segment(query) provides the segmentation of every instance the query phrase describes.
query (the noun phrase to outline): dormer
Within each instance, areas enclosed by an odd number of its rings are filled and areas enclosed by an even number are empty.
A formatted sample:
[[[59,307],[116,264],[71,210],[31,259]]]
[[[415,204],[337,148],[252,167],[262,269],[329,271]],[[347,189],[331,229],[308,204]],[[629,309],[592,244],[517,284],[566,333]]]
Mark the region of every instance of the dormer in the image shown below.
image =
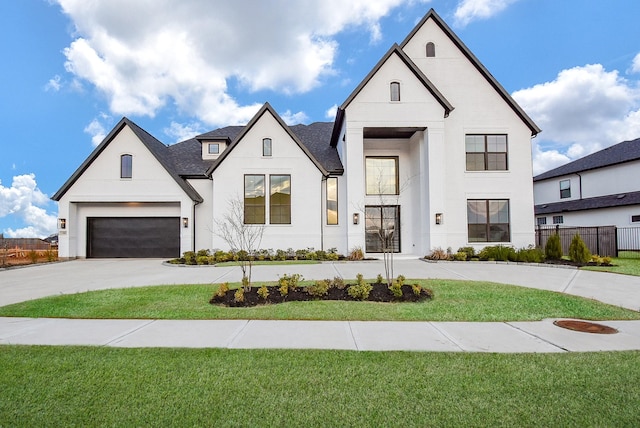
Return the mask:
[[[202,150],[201,151],[203,160],[216,160],[221,155],[231,142],[228,137],[218,137],[214,138],[201,136],[195,138],[200,142]]]

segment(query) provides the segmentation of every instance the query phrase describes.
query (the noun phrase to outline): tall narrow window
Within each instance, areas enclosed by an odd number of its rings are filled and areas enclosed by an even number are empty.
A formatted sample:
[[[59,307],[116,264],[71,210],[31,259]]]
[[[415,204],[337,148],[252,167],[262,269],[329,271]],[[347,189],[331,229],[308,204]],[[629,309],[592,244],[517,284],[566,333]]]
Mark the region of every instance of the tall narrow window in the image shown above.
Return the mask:
[[[121,178],[132,178],[132,155],[128,154],[123,154],[125,155],[121,155]]]
[[[338,225],[338,181],[337,177],[329,177],[326,181],[326,209],[327,225]]]
[[[264,138],[263,141],[263,156],[272,156],[272,142],[271,138]]]
[[[265,224],[265,175],[244,175],[244,224]]]
[[[569,180],[564,180],[560,181],[560,197],[561,199],[570,198],[571,196],[571,181]]]
[[[466,159],[466,171],[508,170],[508,158],[507,135],[465,135]]]
[[[291,175],[270,175],[270,224],[291,224]]]
[[[428,42],[426,45],[426,56],[429,57],[435,57],[435,44],[432,42]]]
[[[468,238],[469,242],[510,242],[510,236],[509,205],[509,200],[467,200],[467,206],[468,228]]]
[[[400,101],[400,83],[398,82],[391,82],[390,85],[390,100],[393,101]]]
[[[365,161],[366,189],[367,195],[395,195],[399,194],[399,190],[398,157],[367,157]]]

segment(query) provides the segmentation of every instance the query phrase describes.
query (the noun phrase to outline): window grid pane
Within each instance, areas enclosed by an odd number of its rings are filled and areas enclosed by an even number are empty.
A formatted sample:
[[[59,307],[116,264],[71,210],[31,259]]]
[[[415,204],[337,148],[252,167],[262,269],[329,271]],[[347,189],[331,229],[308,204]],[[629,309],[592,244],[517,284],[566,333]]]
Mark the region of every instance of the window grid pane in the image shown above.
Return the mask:
[[[132,178],[132,155],[126,154],[121,156],[121,178]]]
[[[326,182],[326,199],[327,221],[327,225],[338,225],[338,179],[335,177],[329,177]]]
[[[466,166],[467,171],[504,171],[508,170],[508,148],[506,135],[465,135]]]
[[[244,192],[244,220],[245,224],[265,224],[265,175],[245,175]]]
[[[398,158],[382,158],[368,157],[366,160],[365,175],[366,173],[366,193],[369,195],[397,195],[399,190],[398,187]]]
[[[571,181],[569,180],[564,180],[560,181],[560,195],[561,199],[568,198],[572,197],[571,196]]]
[[[291,224],[291,179],[290,175],[270,175],[270,224]]]
[[[509,205],[509,200],[467,200],[467,206],[468,228],[468,238],[469,242],[510,242],[510,236]]]
[[[219,144],[209,144],[208,147],[208,153],[211,154],[219,154]]]

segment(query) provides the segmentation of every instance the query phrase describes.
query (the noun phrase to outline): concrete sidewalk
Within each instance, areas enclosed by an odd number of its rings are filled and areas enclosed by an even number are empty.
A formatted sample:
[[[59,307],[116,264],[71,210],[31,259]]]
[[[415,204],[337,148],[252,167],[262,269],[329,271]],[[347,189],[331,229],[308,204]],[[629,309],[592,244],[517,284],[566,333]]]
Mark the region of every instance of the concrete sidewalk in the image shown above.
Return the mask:
[[[0,344],[39,345],[83,345],[142,348],[147,347],[254,349],[322,349],[364,351],[418,351],[453,352],[532,353],[640,350],[640,321],[612,321],[598,322],[618,330],[618,334],[597,334],[576,332],[555,326],[552,319],[536,322],[430,322],[324,321],[208,320],[189,321],[185,320],[93,320],[0,318]]]
[[[640,321],[603,321],[598,323],[619,329],[619,333],[611,335],[574,332],[555,326],[552,320],[533,322],[409,322],[214,320],[195,321],[143,320],[92,320],[0,318],[0,344],[65,345],[89,345],[123,347],[191,347],[377,350],[500,352],[549,352],[627,350],[640,350]],[[0,271],[0,306],[51,295],[75,293],[93,290],[167,284],[213,283],[240,281],[241,273],[239,267],[181,267],[164,265],[158,260],[79,260],[69,262]],[[395,261],[395,275],[402,274],[408,278],[434,278],[490,281],[572,294],[635,310],[640,310],[640,277],[535,265],[471,262],[449,262],[429,263],[415,259],[400,259]],[[253,282],[277,280],[281,274],[300,273],[306,280],[339,277],[351,279],[361,272],[367,279],[385,271],[381,261],[323,263],[311,265],[292,265],[254,266]]]

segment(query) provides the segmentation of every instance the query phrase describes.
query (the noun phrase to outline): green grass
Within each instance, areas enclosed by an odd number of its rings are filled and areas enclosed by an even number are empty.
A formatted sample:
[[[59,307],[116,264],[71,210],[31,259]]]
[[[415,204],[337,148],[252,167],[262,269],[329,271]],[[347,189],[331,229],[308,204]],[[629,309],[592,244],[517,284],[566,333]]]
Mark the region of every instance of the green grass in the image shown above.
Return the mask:
[[[0,384],[3,390],[0,405],[0,426],[22,427],[45,426],[172,426],[375,427],[455,427],[602,426],[640,427],[640,352],[546,354],[423,353],[393,352],[188,349],[120,349],[96,347],[26,347],[2,345],[0,349]]]
[[[609,272],[629,275],[640,276],[640,258],[613,258],[612,261],[613,266],[590,266],[582,267],[581,269],[596,271]]]
[[[60,295],[11,305],[0,308],[0,316],[33,317],[170,319],[276,319],[331,320],[482,321],[523,321],[565,317],[597,320],[604,319],[640,319],[640,313],[574,296],[541,290],[484,282],[445,280],[423,280],[418,282],[434,291],[435,297],[432,301],[416,303],[386,303],[331,301],[293,302],[260,306],[249,308],[231,308],[208,304],[209,300],[218,286],[210,285],[180,285],[104,290],[70,295]]]

